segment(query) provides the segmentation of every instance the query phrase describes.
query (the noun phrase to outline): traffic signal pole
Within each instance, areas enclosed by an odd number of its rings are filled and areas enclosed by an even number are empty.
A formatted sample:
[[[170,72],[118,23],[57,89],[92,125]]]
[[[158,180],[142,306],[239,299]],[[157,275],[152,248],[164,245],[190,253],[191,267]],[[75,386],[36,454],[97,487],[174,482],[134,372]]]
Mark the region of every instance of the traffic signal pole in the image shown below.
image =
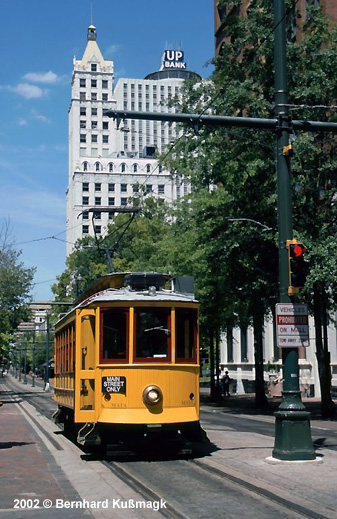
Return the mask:
[[[288,295],[289,272],[286,242],[293,239],[292,218],[290,155],[287,150],[290,143],[290,136],[293,130],[306,131],[329,131],[337,134],[337,123],[315,121],[291,120],[288,104],[286,49],[285,8],[284,0],[273,0],[274,24],[275,28],[274,51],[275,79],[275,118],[270,119],[200,115],[196,114],[186,114],[138,112],[115,110],[107,110],[107,115],[117,120],[117,127],[123,119],[138,119],[164,121],[184,123],[190,125],[196,129],[204,125],[215,127],[235,127],[265,129],[274,131],[276,135],[276,153],[279,243],[279,302],[290,305],[294,303],[294,298]],[[284,381],[282,402],[276,414],[275,439],[273,455],[277,459],[290,461],[301,460],[314,460],[315,456],[311,437],[309,415],[301,400],[299,382],[298,348],[282,348],[283,370]]]
[[[295,298],[288,295],[289,277],[289,272],[287,240],[293,240],[290,153],[289,155],[290,136],[292,132],[292,123],[288,104],[288,82],[287,78],[285,8],[284,0],[273,0],[275,34],[274,38],[275,92],[275,112],[278,122],[276,130],[276,157],[277,179],[278,221],[279,249],[279,302],[292,305]],[[282,402],[275,414],[275,442],[272,457],[283,460],[315,460],[315,454],[311,437],[309,414],[305,409],[301,399],[299,380],[298,348],[282,348],[283,380]]]

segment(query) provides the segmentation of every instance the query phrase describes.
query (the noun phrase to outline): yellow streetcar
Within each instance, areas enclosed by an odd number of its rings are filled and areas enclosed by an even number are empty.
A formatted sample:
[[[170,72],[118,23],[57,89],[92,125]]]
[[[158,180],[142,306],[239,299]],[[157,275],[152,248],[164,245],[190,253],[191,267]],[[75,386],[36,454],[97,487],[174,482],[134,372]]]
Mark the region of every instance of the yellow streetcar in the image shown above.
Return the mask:
[[[78,443],[87,446],[114,444],[135,440],[140,438],[169,437],[182,440],[198,438],[201,432],[199,421],[199,364],[198,303],[191,294],[183,293],[177,289],[167,290],[163,288],[168,281],[168,276],[156,273],[117,274],[102,277],[75,302],[75,308],[59,320],[55,328],[55,359],[54,392],[58,410],[55,415],[55,420],[64,424],[65,431],[76,430]],[[178,284],[187,278],[175,278]]]

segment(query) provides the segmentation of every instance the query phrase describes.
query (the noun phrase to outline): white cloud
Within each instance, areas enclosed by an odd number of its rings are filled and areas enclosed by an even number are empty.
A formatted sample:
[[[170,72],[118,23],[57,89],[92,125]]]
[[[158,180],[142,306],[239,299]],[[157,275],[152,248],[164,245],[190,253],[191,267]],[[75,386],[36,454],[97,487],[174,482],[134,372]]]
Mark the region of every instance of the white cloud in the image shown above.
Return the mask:
[[[39,98],[42,97],[47,94],[48,90],[42,89],[38,86],[29,84],[30,83],[21,83],[14,87],[8,87],[9,90],[27,99]]]
[[[27,73],[24,77],[25,80],[38,83],[43,83],[52,84],[57,83],[60,79],[58,75],[51,71],[49,71],[45,73],[37,73],[33,72]]]
[[[122,46],[119,44],[113,44],[108,47],[107,48],[104,53],[105,56],[109,56],[114,55],[118,53]]]
[[[42,122],[49,124],[51,123],[51,120],[47,117],[43,115],[38,113],[37,111],[33,109],[31,112],[33,118]]]
[[[22,118],[20,118],[18,122],[18,125],[21,126],[27,126],[28,124],[26,120]]]
[[[1,198],[0,217],[4,217],[9,216],[12,223],[27,227],[27,239],[30,239],[31,229],[33,226],[39,238],[38,230],[39,228],[41,237],[47,229],[52,229],[53,234],[59,229],[65,228],[65,196],[46,190],[39,190],[17,186],[15,189],[8,186],[4,186]]]

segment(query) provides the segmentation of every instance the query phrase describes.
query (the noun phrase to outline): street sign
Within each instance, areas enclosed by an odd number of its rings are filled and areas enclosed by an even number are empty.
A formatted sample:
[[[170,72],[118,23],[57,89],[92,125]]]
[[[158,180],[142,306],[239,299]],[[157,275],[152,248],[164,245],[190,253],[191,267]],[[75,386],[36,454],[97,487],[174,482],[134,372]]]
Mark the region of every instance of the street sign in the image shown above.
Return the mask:
[[[309,345],[309,334],[308,311],[307,304],[276,304],[276,325],[277,343],[278,347],[292,348],[301,346],[308,347]]]

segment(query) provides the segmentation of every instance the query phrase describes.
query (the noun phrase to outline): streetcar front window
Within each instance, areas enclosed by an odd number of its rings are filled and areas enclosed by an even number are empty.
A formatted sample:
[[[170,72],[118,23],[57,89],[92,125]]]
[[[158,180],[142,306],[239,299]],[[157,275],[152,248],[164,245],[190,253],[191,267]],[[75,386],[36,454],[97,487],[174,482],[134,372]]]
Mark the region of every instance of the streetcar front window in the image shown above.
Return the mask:
[[[193,309],[176,308],[176,357],[178,362],[187,361],[196,361],[197,333],[197,311]]]
[[[170,355],[171,333],[171,310],[168,308],[163,308],[159,309],[155,308],[141,308],[136,310],[135,315],[135,325],[136,359],[151,359],[159,361],[161,360],[169,360]]]
[[[128,328],[128,312],[124,309],[107,309],[101,311],[101,338],[100,361],[103,362],[111,361],[112,362],[121,361],[125,362],[127,358]]]

